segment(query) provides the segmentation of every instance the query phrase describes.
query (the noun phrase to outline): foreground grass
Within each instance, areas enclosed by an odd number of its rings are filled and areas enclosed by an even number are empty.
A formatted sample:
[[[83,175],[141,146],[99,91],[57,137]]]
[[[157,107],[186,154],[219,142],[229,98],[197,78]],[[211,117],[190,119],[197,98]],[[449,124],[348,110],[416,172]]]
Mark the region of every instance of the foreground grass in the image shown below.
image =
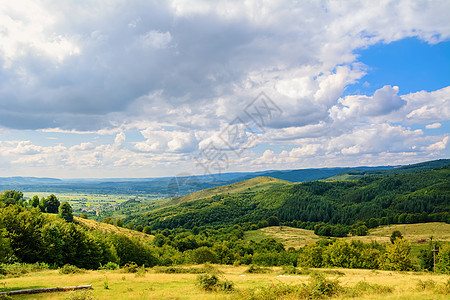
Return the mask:
[[[197,274],[170,274],[158,273],[150,269],[148,273],[139,275],[114,271],[90,271],[80,274],[62,275],[55,271],[45,271],[33,273],[19,278],[8,278],[0,279],[0,290],[14,290],[23,289],[83,285],[92,284],[93,290],[89,293],[97,299],[244,299],[247,294],[258,295],[262,289],[272,289],[278,286],[288,286],[309,283],[309,275],[282,275],[282,269],[277,267],[270,268],[268,273],[258,274],[247,273],[248,266],[215,266],[222,272],[221,276],[235,284],[236,291],[232,293],[218,292],[205,292],[195,285]],[[340,285],[345,288],[350,289],[362,281],[370,285],[378,285],[392,290],[387,293],[380,290],[354,295],[357,299],[448,299],[449,295],[431,286],[443,286],[450,276],[423,273],[380,271],[345,269],[339,269],[337,273],[323,269],[317,271],[322,272],[330,279],[338,279]],[[68,299],[74,292],[14,296],[14,299]],[[352,296],[348,293],[341,296],[347,298]],[[286,296],[277,299],[293,299]],[[423,284],[427,282],[432,284]]]

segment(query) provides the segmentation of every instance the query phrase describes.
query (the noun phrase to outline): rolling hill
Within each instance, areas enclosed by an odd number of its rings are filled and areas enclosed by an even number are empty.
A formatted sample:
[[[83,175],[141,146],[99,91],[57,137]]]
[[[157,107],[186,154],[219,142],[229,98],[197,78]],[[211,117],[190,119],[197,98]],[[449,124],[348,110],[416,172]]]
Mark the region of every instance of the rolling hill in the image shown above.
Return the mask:
[[[178,204],[155,211],[129,216],[124,221],[143,225],[149,225],[154,229],[174,228],[178,227],[191,228],[195,226],[214,225],[226,225],[249,222],[255,224],[272,216],[277,216],[281,222],[301,221],[306,222],[323,222],[333,224],[353,224],[359,221],[366,221],[372,218],[377,218],[378,222],[393,223],[401,214],[402,222],[413,223],[430,217],[430,221],[449,221],[450,201],[450,165],[436,169],[411,173],[388,175],[373,175],[365,176],[357,180],[347,181],[318,181],[284,185],[265,190],[250,190],[243,192],[248,183],[242,185],[240,193],[217,193],[218,191],[239,190],[239,185],[234,185],[235,189],[227,186],[194,194],[187,198],[180,200]],[[408,220],[403,220],[408,215]]]
[[[183,196],[172,199],[168,204],[175,204],[203,199],[208,198],[219,195],[226,194],[233,194],[247,192],[254,192],[265,191],[270,189],[292,184],[290,182],[282,180],[269,177],[255,177],[247,180],[225,185],[224,186],[214,187],[207,189],[199,191]]]

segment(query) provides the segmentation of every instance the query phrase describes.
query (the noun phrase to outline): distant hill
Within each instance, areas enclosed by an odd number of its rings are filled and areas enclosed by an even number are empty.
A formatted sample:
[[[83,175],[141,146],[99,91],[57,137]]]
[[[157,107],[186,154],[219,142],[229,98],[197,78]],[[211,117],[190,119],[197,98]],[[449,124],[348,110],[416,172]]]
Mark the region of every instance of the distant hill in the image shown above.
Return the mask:
[[[265,191],[270,189],[279,187],[291,184],[290,182],[282,180],[269,177],[257,177],[239,182],[217,187],[214,187],[207,189],[191,193],[187,195],[175,198],[168,203],[174,204],[212,197],[213,196],[225,194],[232,194],[246,192],[250,192]]]
[[[368,171],[389,170],[395,168],[392,166],[388,166],[368,167],[363,166],[359,167],[348,167],[326,168],[322,168],[300,169],[296,170],[276,171],[270,171],[260,172],[261,176],[266,176],[288,181],[295,182],[303,182],[326,179],[337,174],[345,172],[354,171],[359,171],[361,172]],[[238,179],[242,180],[252,178],[253,174],[250,174]]]
[[[0,186],[7,185],[31,185],[50,184],[57,184],[62,183],[62,179],[50,178],[26,177],[22,177],[16,176],[18,177],[0,177]]]
[[[414,173],[422,171],[430,170],[450,165],[450,159],[441,159],[437,160],[408,165],[389,169],[367,170],[356,170],[346,171],[338,174],[327,179],[330,180],[353,180],[361,178],[365,176],[372,175],[384,175],[403,174],[407,174]]]
[[[291,170],[272,170],[253,172],[237,172],[206,175],[188,175],[158,178],[106,178],[68,179],[25,177],[6,177],[0,178],[0,190],[11,189],[20,190],[24,192],[36,192],[69,193],[73,192],[86,193],[117,194],[127,194],[131,195],[142,194],[159,194],[163,197],[181,196],[205,189],[236,183],[257,177],[269,177],[292,182],[305,182],[324,179],[337,180],[357,179],[367,175],[384,175],[416,172],[435,168],[450,163],[449,158],[405,166],[385,166],[369,167],[365,166],[336,168],[315,168]]]

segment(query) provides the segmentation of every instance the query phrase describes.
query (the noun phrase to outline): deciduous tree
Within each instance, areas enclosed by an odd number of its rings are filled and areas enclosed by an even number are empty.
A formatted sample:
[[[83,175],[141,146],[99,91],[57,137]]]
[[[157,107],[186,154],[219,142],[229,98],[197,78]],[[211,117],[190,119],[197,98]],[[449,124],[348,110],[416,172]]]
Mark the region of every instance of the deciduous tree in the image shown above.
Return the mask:
[[[73,215],[72,208],[68,202],[66,201],[62,203],[59,208],[59,217],[63,219],[67,222],[73,222]]]

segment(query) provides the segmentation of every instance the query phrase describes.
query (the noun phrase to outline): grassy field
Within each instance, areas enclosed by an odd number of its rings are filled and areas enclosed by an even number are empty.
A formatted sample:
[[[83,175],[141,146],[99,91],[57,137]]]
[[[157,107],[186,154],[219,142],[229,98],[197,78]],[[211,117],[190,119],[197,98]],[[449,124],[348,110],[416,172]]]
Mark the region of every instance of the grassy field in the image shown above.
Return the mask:
[[[89,293],[97,299],[243,299],[241,292],[262,287],[273,287],[282,284],[294,285],[309,282],[309,275],[292,276],[282,275],[282,269],[277,267],[271,268],[269,272],[264,274],[250,274],[246,273],[247,266],[216,266],[222,273],[222,277],[234,283],[236,291],[232,293],[203,291],[195,285],[198,274],[166,274],[156,273],[151,269],[145,274],[138,275],[116,271],[90,271],[80,274],[62,275],[55,271],[44,271],[17,278],[8,278],[0,279],[0,290],[14,290],[35,288],[70,286],[92,284],[93,290]],[[358,299],[449,299],[443,292],[450,292],[448,287],[444,290],[431,287],[442,287],[449,277],[444,275],[436,275],[423,273],[380,271],[345,269],[335,269],[333,272],[341,275],[326,275],[331,279],[338,278],[338,282],[342,287],[350,289],[361,281],[371,284],[376,284],[392,288],[391,292],[383,293],[375,291],[364,295],[357,296]],[[59,292],[55,293],[28,295],[16,295],[13,299],[82,299],[73,297],[75,292]],[[420,289],[420,282],[429,282],[428,288]],[[324,268],[318,272],[327,272]]]
[[[286,249],[290,247],[298,248],[317,241],[321,238],[313,233],[315,232],[311,230],[302,229],[283,226],[280,228],[279,226],[270,227],[262,228],[257,230],[245,232],[245,240],[252,240],[258,242],[264,239],[269,238],[273,238],[283,243]]]
[[[402,224],[383,226],[369,230],[369,234],[366,236],[354,236],[343,238],[346,241],[355,240],[366,242],[376,241],[382,243],[389,243],[390,239],[389,238],[393,231],[398,230],[402,233],[404,237],[415,245],[423,245],[423,243],[418,243],[419,240],[428,239],[432,236],[434,241],[450,241],[450,224],[438,222],[431,223]],[[274,238],[283,243],[286,249],[290,247],[298,248],[314,242],[320,239],[312,230],[308,230],[282,226],[280,230],[279,226],[268,227],[252,231],[245,232],[245,239],[250,240],[259,241],[265,238]]]

